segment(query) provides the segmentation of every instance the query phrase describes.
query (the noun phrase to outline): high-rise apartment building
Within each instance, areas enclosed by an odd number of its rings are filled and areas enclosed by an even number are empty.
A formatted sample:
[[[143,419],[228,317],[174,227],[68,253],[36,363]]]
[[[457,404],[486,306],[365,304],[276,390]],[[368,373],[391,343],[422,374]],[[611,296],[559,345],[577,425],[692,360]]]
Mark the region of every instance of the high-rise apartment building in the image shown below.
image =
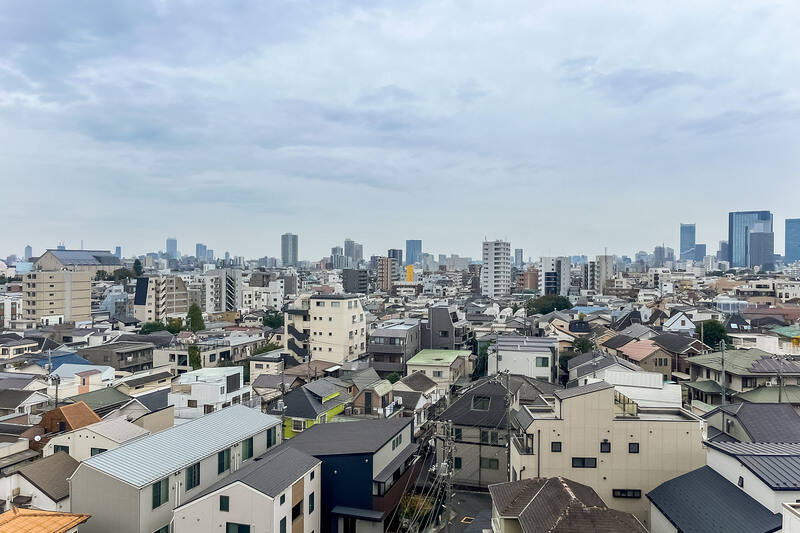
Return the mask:
[[[32,247],[30,245],[26,245],[25,249],[24,250],[24,255],[25,261],[29,261],[33,255],[32,251]]]
[[[177,242],[177,238],[166,238],[166,253],[169,259],[174,259],[178,258]]]
[[[696,253],[695,249],[696,241],[696,226],[694,223],[688,224],[680,223],[680,240],[679,257],[681,261],[692,261],[696,259]]]
[[[203,302],[202,309],[207,312],[217,312],[236,311],[242,307],[243,303],[243,285],[240,269],[227,269],[212,269],[202,275],[203,289],[202,296]]]
[[[397,269],[397,260],[390,257],[379,257],[377,260],[377,271],[376,286],[377,290],[384,292],[390,292],[394,281],[394,273]]]
[[[422,240],[406,240],[406,257],[407,265],[421,264],[422,260]]]
[[[141,277],[136,280],[136,287],[134,297],[134,318],[144,323],[158,321],[166,323],[168,318],[184,318],[188,310],[188,291],[184,280],[177,276],[155,276],[153,277]]]
[[[729,261],[730,257],[729,246],[728,241],[723,240],[719,242],[719,246],[717,254],[717,261]]]
[[[281,235],[281,258],[283,267],[290,266],[297,266],[298,262],[298,238],[297,234],[288,233]]]
[[[346,293],[367,293],[369,288],[368,286],[369,278],[367,270],[359,269],[344,269],[342,272],[342,280],[343,288]]]
[[[75,272],[63,270],[61,271],[37,271],[26,274],[23,279],[23,306],[25,319],[55,323],[86,321],[91,319],[91,280],[93,276],[91,272]]]
[[[510,243],[499,240],[493,241],[484,241],[482,248],[482,264],[480,277],[481,283],[481,295],[488,297],[497,297],[509,295],[511,286]]]
[[[344,239],[344,247],[343,249],[344,255],[354,261],[355,259],[355,248],[356,242],[351,239]]]
[[[606,282],[614,276],[614,255],[598,255],[594,261],[589,261],[583,265],[583,281],[582,285],[584,289],[592,290],[599,294],[604,294]]]
[[[773,215],[768,211],[745,211],[741,212],[729,212],[729,230],[728,237],[729,255],[728,259],[731,267],[749,267],[749,255],[748,250],[750,242],[749,233],[753,231],[764,233],[773,233]]]
[[[556,295],[567,296],[570,288],[570,269],[571,265],[569,257],[563,256],[559,257],[541,257],[541,267],[539,276],[540,280],[540,288],[543,295]]]
[[[786,219],[785,224],[785,263],[789,264],[800,260],[800,218],[796,218],[794,219]]]
[[[202,262],[206,261],[207,257],[207,246],[201,243],[196,243],[196,250],[195,257],[198,262]]]
[[[403,278],[402,266],[404,265],[403,260],[403,250],[399,249],[389,249],[387,255],[391,258],[395,260],[393,264],[394,269],[392,276],[394,281],[399,281]]]
[[[523,264],[523,250],[522,248],[519,248],[515,249],[515,267],[519,269],[522,268]]]

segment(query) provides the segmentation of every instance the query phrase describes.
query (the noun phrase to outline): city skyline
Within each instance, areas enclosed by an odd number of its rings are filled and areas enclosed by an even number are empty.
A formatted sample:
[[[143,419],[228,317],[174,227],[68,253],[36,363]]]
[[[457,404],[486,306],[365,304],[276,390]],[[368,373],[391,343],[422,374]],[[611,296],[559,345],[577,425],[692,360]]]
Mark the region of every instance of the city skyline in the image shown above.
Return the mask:
[[[43,23],[39,7],[28,2],[11,5],[0,22],[0,59],[4,66],[0,96],[0,137],[4,141],[3,184],[34,183],[48,194],[36,196],[40,210],[59,214],[58,225],[31,217],[28,201],[9,202],[5,215],[26,229],[7,232],[2,245],[19,255],[29,241],[39,247],[59,241],[111,249],[123,241],[126,256],[163,246],[165,229],[183,243],[199,241],[249,257],[277,253],[272,244],[284,230],[303,235],[302,256],[323,257],[340,235],[350,235],[371,250],[402,248],[405,238],[389,239],[390,227],[424,239],[426,248],[478,257],[482,236],[505,239],[537,256],[578,250],[597,255],[605,248],[621,253],[660,242],[676,243],[675,219],[697,223],[697,242],[714,243],[725,237],[727,211],[770,208],[777,220],[798,217],[793,195],[775,193],[794,186],[799,165],[792,137],[797,139],[797,35],[791,22],[800,16],[800,4],[776,6],[674,3],[669,10],[647,4],[622,6],[505,4],[331,4],[210,6],[137,3],[133,5],[91,2],[77,5],[55,4],[48,10],[47,31],[33,31]],[[598,206],[624,202],[625,212],[601,219]],[[531,213],[550,230],[531,232]],[[783,251],[783,224],[776,225],[775,244]],[[620,215],[637,222],[617,232]],[[120,210],[137,209],[120,225]],[[655,43],[670,54],[652,54]],[[431,223],[433,213],[450,213]],[[388,201],[403,209],[386,209]]]

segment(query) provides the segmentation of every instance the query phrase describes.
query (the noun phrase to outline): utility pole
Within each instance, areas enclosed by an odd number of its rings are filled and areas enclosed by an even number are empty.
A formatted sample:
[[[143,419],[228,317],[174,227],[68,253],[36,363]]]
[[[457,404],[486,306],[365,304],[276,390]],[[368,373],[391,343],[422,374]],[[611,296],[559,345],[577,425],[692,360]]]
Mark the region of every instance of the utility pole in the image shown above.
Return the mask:
[[[453,434],[453,425],[452,421],[448,421],[445,425],[444,452],[445,461],[444,468],[446,468],[445,485],[445,509],[446,533],[451,533],[452,500],[453,492],[452,488],[454,471],[453,464],[453,453],[454,449]]]
[[[721,351],[721,360],[722,382],[722,396],[721,405],[724,406],[726,405],[726,387],[725,364],[725,353],[726,345],[724,340],[721,340],[719,344]]]
[[[513,399],[510,388],[510,373],[508,369],[505,371],[506,391],[507,389],[506,399],[506,427],[507,431],[506,440],[507,478],[510,480],[510,472],[511,468],[510,463],[511,439],[511,408]]]

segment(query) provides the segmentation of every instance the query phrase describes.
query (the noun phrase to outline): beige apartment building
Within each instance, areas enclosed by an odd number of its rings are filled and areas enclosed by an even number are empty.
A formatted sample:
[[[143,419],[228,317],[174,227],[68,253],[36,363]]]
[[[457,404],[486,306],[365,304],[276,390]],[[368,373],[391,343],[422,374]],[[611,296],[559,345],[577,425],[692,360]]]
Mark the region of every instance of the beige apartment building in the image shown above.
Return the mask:
[[[311,359],[340,364],[357,358],[366,351],[366,322],[363,309],[359,298],[350,294],[333,294],[327,295],[317,294],[300,296],[285,313],[284,328],[284,347],[299,360]]]
[[[138,277],[134,298],[134,317],[142,322],[149,322],[158,321],[166,323],[167,319],[175,317],[184,318],[188,312],[189,302],[187,287],[183,279],[177,276]]]
[[[705,434],[705,421],[685,410],[678,408],[644,408],[615,390],[614,386],[602,381],[584,386],[555,391],[551,406],[523,406],[516,416],[523,428],[521,433],[512,438],[510,480],[556,477],[560,476],[590,486],[610,508],[633,514],[646,525],[649,518],[649,503],[645,495],[662,483],[706,464],[706,451],[703,445]]]
[[[38,322],[47,321],[54,323],[60,323],[74,321],[88,321],[91,317],[91,282],[92,274],[88,272],[65,271],[37,271],[26,274],[23,279],[23,300],[24,318]]]

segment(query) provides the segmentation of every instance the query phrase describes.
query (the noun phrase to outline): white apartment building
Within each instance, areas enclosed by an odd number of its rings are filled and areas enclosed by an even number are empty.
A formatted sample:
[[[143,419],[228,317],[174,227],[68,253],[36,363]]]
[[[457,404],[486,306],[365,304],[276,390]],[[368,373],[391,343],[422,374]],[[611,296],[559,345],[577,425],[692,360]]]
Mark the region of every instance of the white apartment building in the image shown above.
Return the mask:
[[[511,254],[510,243],[499,240],[494,241],[484,241],[482,251],[482,262],[480,282],[482,295],[488,297],[498,297],[510,294],[511,282]]]
[[[239,366],[230,367],[220,367],[204,368],[182,374],[172,381],[168,398],[168,403],[174,406],[176,419],[194,419],[236,404],[249,404],[252,393],[251,385],[245,385],[243,381],[243,367]]]
[[[555,295],[568,296],[570,285],[570,271],[571,267],[570,258],[565,256],[559,257],[541,257],[540,261],[539,284],[542,295]]]
[[[582,288],[595,291],[598,294],[604,294],[606,282],[614,276],[614,255],[598,255],[594,261],[590,261],[583,265],[583,286]]]
[[[546,381],[552,381],[552,369],[555,363],[558,350],[558,340],[554,337],[529,337],[513,335],[502,335],[497,337],[497,344],[489,350],[487,366],[488,376],[507,371],[511,374],[521,375]]]
[[[72,321],[78,322],[91,320],[91,284],[92,274],[88,272],[63,271],[36,271],[25,275],[23,279],[23,300],[24,318],[41,322],[49,319],[56,319],[56,323]]]
[[[0,329],[10,327],[10,322],[23,318],[23,309],[22,311],[23,300],[22,293],[2,293],[0,296]]]
[[[242,305],[243,309],[250,310],[281,309],[284,302],[284,279],[278,279],[269,282],[268,286],[264,287],[254,286],[247,286],[242,289]]]
[[[204,273],[200,278],[202,290],[201,301],[201,307],[203,311],[209,313],[231,311],[236,311],[242,309],[242,300],[243,286],[241,270],[235,269],[212,269]]]
[[[318,294],[300,296],[285,313],[284,328],[284,347],[298,359],[303,361],[307,358],[340,364],[357,358],[366,351],[366,321],[360,298],[349,294],[340,294],[324,295]]]

